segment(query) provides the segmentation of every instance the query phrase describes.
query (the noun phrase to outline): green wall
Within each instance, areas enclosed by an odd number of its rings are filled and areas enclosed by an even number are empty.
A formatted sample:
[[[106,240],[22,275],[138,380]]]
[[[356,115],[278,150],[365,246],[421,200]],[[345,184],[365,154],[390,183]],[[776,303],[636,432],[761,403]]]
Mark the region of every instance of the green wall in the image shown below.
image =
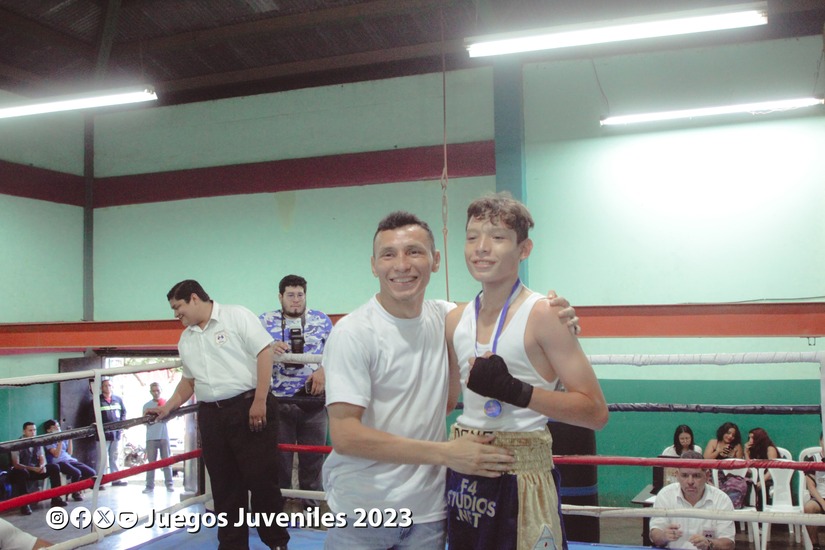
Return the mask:
[[[825,130],[821,109],[802,114],[733,117],[720,121],[690,121],[635,128],[600,128],[600,116],[777,98],[809,95],[821,44],[817,36],[806,40],[766,42],[588,60],[539,63],[524,66],[527,201],[536,217],[535,247],[529,263],[529,279],[534,288],[557,288],[576,304],[609,305],[808,300],[824,294],[821,274],[825,268],[825,222],[820,210],[825,201],[825,167],[819,161]],[[609,403],[816,404],[820,402],[818,365],[666,366],[633,367],[612,365],[595,367]],[[744,430],[761,425],[794,454],[816,442],[821,427],[818,416],[782,416],[658,413],[615,413],[596,439],[600,455],[656,456],[670,442],[675,425],[689,423],[703,446],[722,422],[733,420]],[[583,339],[582,344],[588,354],[737,353],[759,351],[821,351],[818,340],[780,338],[712,339]],[[624,506],[650,480],[650,468],[604,467],[599,472],[601,503]]]
[[[82,318],[82,298],[79,291],[82,287],[82,208],[0,194],[0,303],[0,322],[76,321]]]
[[[816,445],[821,427],[818,415],[779,416],[696,413],[669,413],[613,412],[607,429],[597,435],[598,454],[605,455],[655,457],[672,442],[673,432],[678,424],[688,424],[694,431],[696,443],[704,448],[721,424],[728,421],[736,423],[747,441],[747,431],[758,426],[766,429],[776,444],[790,450],[795,458],[803,448]],[[719,382],[689,379],[677,381],[633,381],[603,380],[602,385],[609,402],[637,403],[650,402],[726,404],[799,404],[810,405],[819,403],[819,387],[806,380],[789,380],[775,379],[770,382],[745,380]],[[651,481],[651,467],[628,467],[606,466],[599,468],[599,482],[600,504],[605,505],[628,506],[630,499]],[[696,400],[677,394],[680,388],[694,396]]]
[[[823,118],[816,117],[563,142],[550,142],[533,147],[528,195],[530,204],[560,205],[538,223],[534,235],[536,247],[530,262],[530,280],[549,280],[572,295],[576,303],[600,305],[723,302],[766,299],[789,300],[822,295],[821,274],[825,268],[825,220],[820,211],[825,201],[825,170],[818,151],[825,138]]]
[[[79,321],[82,316],[82,208],[0,194],[0,323]],[[14,389],[0,388],[0,441],[18,437],[22,430],[22,423],[28,419],[39,423],[56,415],[56,385],[34,385]],[[16,377],[57,372],[57,359],[67,355],[47,354],[0,356],[0,378]]]
[[[550,281],[581,305],[725,302],[762,299],[787,300],[824,295],[820,275],[825,267],[825,219],[819,212],[825,201],[825,166],[819,161],[825,130],[822,107],[795,114],[743,115],[729,118],[620,127],[599,127],[600,116],[675,109],[811,95],[814,73],[822,47],[820,36],[796,40],[783,40],[582,60],[530,64],[524,68],[527,202],[542,213],[533,235],[537,245],[530,261],[530,281]]]
[[[818,161],[825,130],[821,108],[808,115],[772,115],[753,121],[737,118],[628,130],[599,128],[601,115],[809,93],[822,41],[814,37],[707,48],[528,64],[524,67],[527,201],[537,221],[529,270],[531,288],[542,291],[554,288],[578,305],[718,302],[822,296],[825,225],[822,215],[825,169]],[[297,272],[310,279],[309,305],[334,313],[347,313],[378,289],[369,270],[370,241],[377,220],[393,209],[409,209],[422,215],[438,234],[441,227],[441,188],[436,181],[197,199],[100,209],[95,212],[95,307],[97,320],[170,318],[164,294],[175,281],[190,277],[200,279],[216,299],[262,311],[277,306],[275,284],[286,273]],[[96,172],[99,177],[441,144],[441,75],[426,75],[96,116]],[[0,322],[77,320],[82,312],[82,210],[0,195]],[[819,403],[818,368],[806,365],[719,367],[634,367],[597,366],[608,401],[723,403]],[[733,419],[745,430],[759,423],[794,452],[811,443],[819,432],[816,418],[618,413],[598,436],[599,453],[653,457],[670,441],[675,424],[690,423],[703,443],[724,420]],[[65,116],[0,125],[0,159],[82,174],[82,116]],[[447,80],[448,134],[451,143],[494,139],[492,71],[485,68],[450,73]],[[751,351],[817,351],[820,343],[796,339],[582,339],[586,353],[717,353]],[[464,208],[471,199],[495,188],[494,178],[451,179],[449,190],[450,298],[470,300],[477,290],[462,262]],[[605,504],[627,504],[649,475],[631,467],[618,473],[602,468],[599,487]],[[24,416],[52,416],[53,389],[0,391],[0,409]],[[14,376],[58,370],[55,356],[0,357],[0,374]],[[443,274],[434,278],[429,297],[446,297]],[[22,420],[6,416],[4,429],[14,437]]]
[[[673,404],[737,405],[775,404],[780,405],[820,405],[819,365],[808,363],[778,363],[771,364],[635,366],[610,364],[594,366],[608,403],[650,403]],[[764,427],[776,442],[796,455],[804,448],[816,444],[821,427],[818,415],[763,415],[715,413],[612,412],[607,426],[597,434],[597,450],[600,455],[655,457],[670,443],[676,426],[685,422],[693,428],[697,443],[703,447],[714,435],[717,427],[728,420],[737,423],[745,438],[748,430],[754,427]],[[822,351],[817,342],[799,338],[756,338],[594,339],[582,338],[582,347],[588,355],[652,355],[796,352],[803,353]],[[601,504],[624,506],[650,479],[650,469],[646,467],[600,467],[598,478]],[[582,320],[586,336],[587,318]]]
[[[99,177],[209,166],[216,166],[441,144],[443,139],[442,78],[440,74],[418,76],[332,86],[115,114],[96,118],[95,171]],[[451,71],[446,78],[449,142],[458,143],[493,139],[493,126],[491,70]]]
[[[19,438],[22,432],[23,422],[30,421],[37,423],[39,432],[43,422],[56,416],[58,388],[57,384],[40,384],[28,386],[0,388],[0,442]],[[31,354],[0,357],[0,379],[45,374],[57,373],[57,359],[76,355]]]
[[[75,112],[69,112],[27,117],[4,119],[0,125],[0,160],[13,162],[82,176],[84,163],[83,153],[84,125],[84,116]],[[0,105],[20,101],[19,97],[0,90]]]
[[[164,295],[177,281],[196,277],[216,301],[242,304],[259,313],[278,307],[277,283],[285,274],[296,273],[308,278],[308,305],[332,313],[347,313],[370,298],[379,288],[369,269],[373,235],[378,221],[391,210],[406,209],[417,213],[433,227],[438,248],[443,250],[441,231],[441,188],[439,182],[413,182],[359,187],[249,195],[101,209],[96,211],[95,238],[96,318],[100,320],[169,318],[172,314]],[[466,294],[476,286],[465,270],[462,254],[464,209],[471,199],[495,188],[492,178],[465,178],[452,180],[449,185],[450,207],[449,240],[451,293]],[[433,276],[427,295],[432,298],[447,297],[443,263],[440,274]]]

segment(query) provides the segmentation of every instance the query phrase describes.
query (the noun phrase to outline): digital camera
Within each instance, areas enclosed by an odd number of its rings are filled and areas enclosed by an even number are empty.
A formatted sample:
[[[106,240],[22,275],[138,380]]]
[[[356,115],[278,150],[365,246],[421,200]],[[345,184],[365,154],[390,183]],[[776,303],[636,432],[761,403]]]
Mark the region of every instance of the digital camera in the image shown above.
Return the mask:
[[[296,354],[300,354],[304,352],[304,347],[305,341],[301,328],[291,328],[289,340],[290,338],[291,353]]]
[[[290,328],[289,335],[290,353],[295,354],[300,354],[304,352],[304,348],[305,340],[301,328]],[[283,365],[287,368],[300,368],[305,365],[300,364],[290,363],[286,363]]]

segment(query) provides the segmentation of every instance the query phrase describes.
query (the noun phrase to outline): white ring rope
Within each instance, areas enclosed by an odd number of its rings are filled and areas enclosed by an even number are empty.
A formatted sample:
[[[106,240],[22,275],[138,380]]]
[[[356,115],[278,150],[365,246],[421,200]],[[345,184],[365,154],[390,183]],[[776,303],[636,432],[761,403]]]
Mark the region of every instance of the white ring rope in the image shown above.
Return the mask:
[[[124,374],[130,374],[144,372],[149,372],[159,370],[166,370],[183,366],[180,360],[150,365],[129,366],[61,373],[37,375],[0,379],[0,386],[24,386],[28,385],[61,382],[94,378],[96,373],[99,372],[106,376]]]
[[[714,365],[788,363],[818,363],[825,368],[825,352],[759,352],[754,353],[724,354],[622,355],[593,355],[588,357],[593,365]],[[796,513],[741,511],[724,512],[688,509],[621,508],[615,507],[579,506],[563,504],[562,511],[567,514],[603,517],[653,517],[721,519],[802,525],[825,525],[825,515]],[[104,369],[0,379],[0,386],[20,386],[92,378],[99,388],[101,376],[155,371],[181,367],[180,360],[160,364]],[[52,546],[61,550],[69,550],[98,542],[104,537],[120,531],[120,526],[103,531],[98,531]],[[99,464],[104,464],[100,471],[104,471],[108,457],[102,423],[99,400],[93,400],[99,441]],[[278,362],[302,364],[319,364],[322,356],[315,354],[296,354],[286,353],[278,356]],[[323,500],[326,493],[318,491],[281,490],[284,497]],[[212,496],[208,494],[192,498],[166,509],[161,513],[171,513],[208,500]],[[98,474],[93,491],[92,507],[96,507],[101,476]],[[821,393],[825,398],[825,369],[821,369],[822,375]],[[140,517],[139,522],[147,520],[148,515]]]
[[[680,354],[658,355],[641,354],[637,355],[592,355],[588,357],[592,365],[632,365],[639,366],[662,365],[721,365],[744,364],[787,363],[818,363],[825,366],[825,353],[821,352],[752,352],[754,353],[718,354]]]
[[[629,518],[648,517],[691,518],[755,522],[764,523],[781,523],[799,525],[818,525],[825,526],[825,515],[784,512],[760,512],[744,510],[736,510],[728,511],[679,508],[679,509],[631,508],[612,507],[581,506],[562,504],[562,512],[568,514],[601,517],[625,517]]]
[[[313,364],[321,364],[322,354],[301,353],[303,354],[283,353],[285,354],[278,355],[275,363]]]
[[[179,360],[149,365],[128,366],[61,373],[35,375],[0,379],[0,386],[24,386],[38,384],[53,383],[94,378],[96,372],[100,371],[105,376],[109,376],[171,369],[181,367],[183,363]],[[322,355],[305,353],[301,354],[284,353],[278,356],[278,363],[315,364],[320,364]]]
[[[593,355],[588,357],[592,365],[632,365],[639,366],[662,365],[715,365],[789,363],[818,363],[820,367],[820,405],[825,402],[825,353],[821,352],[752,352],[754,353],[684,354],[654,355],[647,354],[631,355]],[[822,415],[822,431],[825,432],[825,415]]]
[[[105,530],[98,530],[94,526],[95,532],[56,544],[49,548],[60,550],[70,550],[90,544],[97,543],[105,537],[112,535],[125,529],[116,523],[113,527]],[[212,494],[209,493],[184,500],[172,506],[162,510],[153,512],[159,514],[171,514],[185,508],[198,504],[206,502],[212,498]],[[143,523],[149,518],[149,514],[144,514],[139,517],[135,526]]]
[[[101,369],[94,369],[69,373],[59,373],[48,375],[38,375],[5,379],[0,379],[0,386],[22,386],[93,378],[95,387],[100,387],[102,376],[166,370],[181,366],[181,361],[174,361],[159,364]],[[99,490],[103,474],[106,470],[108,463],[107,443],[105,437],[99,399],[92,399],[98,440],[98,470],[92,490],[91,509],[97,509]],[[67,541],[61,544],[71,544],[65,548],[74,548],[99,541],[104,535],[98,532]],[[81,539],[83,543],[71,546]],[[108,532],[115,532],[113,528]]]
[[[757,352],[755,353],[721,354],[665,354],[661,355],[639,354],[635,355],[625,354],[588,355],[592,365],[633,365],[637,366],[698,364],[711,365],[784,363],[818,363],[825,367],[825,352]],[[18,386],[92,378],[98,369],[68,373],[59,373],[0,379],[0,386]],[[182,367],[182,362],[177,360],[153,365],[130,366],[102,369],[107,375],[127,374]],[[317,364],[321,362],[321,354],[299,354],[285,353],[278,356],[278,363]]]

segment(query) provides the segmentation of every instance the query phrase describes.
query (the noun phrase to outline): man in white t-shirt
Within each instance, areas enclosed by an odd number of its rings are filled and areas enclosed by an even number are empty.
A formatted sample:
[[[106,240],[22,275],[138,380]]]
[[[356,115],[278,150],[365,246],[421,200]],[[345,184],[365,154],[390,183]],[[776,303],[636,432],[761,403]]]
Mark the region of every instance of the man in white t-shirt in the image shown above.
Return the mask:
[[[26,532],[21,530],[5,520],[0,518],[0,550],[33,550],[50,547],[53,543],[35,537]]]
[[[324,486],[331,511],[348,516],[347,526],[328,529],[325,548],[444,550],[446,536],[445,465],[457,471],[488,477],[498,477],[514,463],[510,451],[489,445],[493,437],[470,435],[446,442],[445,414],[454,408],[459,394],[458,372],[449,369],[445,336],[445,317],[455,304],[423,298],[431,275],[439,270],[440,259],[431,230],[423,220],[407,212],[393,212],[380,222],[373,240],[372,272],[379,280],[380,290],[370,301],[337,322],[324,350],[324,363],[327,373],[327,403],[331,439],[334,449],[323,467]]]
[[[705,550],[733,550],[735,546],[735,529],[733,520],[686,518],[652,517],[650,523],[650,541],[654,546],[664,548],[679,548]],[[725,493],[713,486],[707,484],[708,471],[704,469],[680,467],[677,471],[678,482],[666,486],[659,491],[653,505],[653,509],[690,509],[714,511],[733,511],[732,501]],[[703,459],[702,455],[694,451],[685,451],[679,458],[686,459]]]
[[[445,416],[457,401],[459,387],[451,388],[444,334],[444,320],[453,303],[423,300],[430,275],[439,269],[440,255],[435,249],[433,234],[426,223],[410,213],[394,212],[380,222],[373,243],[372,269],[381,286],[378,294],[336,324],[325,349],[324,361],[327,371],[327,403],[333,452],[324,464],[324,484],[331,511],[348,515],[348,526],[328,529],[325,548],[386,548],[443,549],[445,543],[444,466],[489,477],[499,476],[514,459],[507,451],[488,445],[490,437],[470,436],[445,442]]]

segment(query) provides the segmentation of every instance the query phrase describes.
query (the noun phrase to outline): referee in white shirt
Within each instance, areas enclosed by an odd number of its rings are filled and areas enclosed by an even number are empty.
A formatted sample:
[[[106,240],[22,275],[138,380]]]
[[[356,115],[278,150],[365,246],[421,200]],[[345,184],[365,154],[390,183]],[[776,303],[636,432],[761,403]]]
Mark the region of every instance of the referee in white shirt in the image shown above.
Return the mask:
[[[200,405],[198,414],[204,460],[210,475],[216,513],[226,518],[226,525],[218,528],[219,550],[248,549],[248,527],[237,518],[246,516],[251,491],[251,512],[265,514],[282,513],[283,504],[278,481],[278,457],[277,444],[278,412],[276,399],[269,393],[273,361],[272,339],[252,312],[241,306],[219,304],[211,300],[198,281],[186,280],[175,285],[166,295],[171,307],[185,327],[178,345],[183,367],[183,376],[174,393],[164,406],[147,410],[163,418],[195,395]],[[259,522],[258,532],[262,541],[274,550],[286,550],[289,536],[285,528]]]

